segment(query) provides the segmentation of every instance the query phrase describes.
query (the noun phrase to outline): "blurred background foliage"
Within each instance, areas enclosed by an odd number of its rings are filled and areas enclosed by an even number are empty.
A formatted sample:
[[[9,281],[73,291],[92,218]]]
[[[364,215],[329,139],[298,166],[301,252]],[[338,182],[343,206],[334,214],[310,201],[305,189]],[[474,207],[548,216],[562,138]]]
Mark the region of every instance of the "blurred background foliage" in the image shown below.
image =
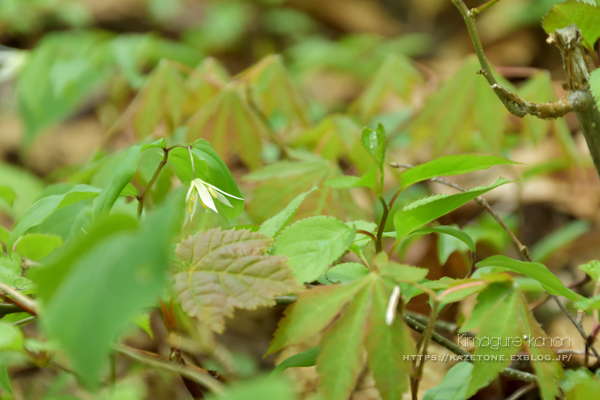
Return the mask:
[[[389,161],[412,165],[443,154],[472,152],[500,154],[526,165],[502,169],[502,174],[522,181],[489,194],[491,200],[535,256],[568,282],[578,279],[577,265],[598,256],[600,187],[575,118],[556,120],[518,119],[507,112],[480,76],[463,20],[449,0],[1,0],[0,9],[0,184],[14,188],[16,199],[0,198],[0,235],[38,198],[65,192],[80,182],[103,188],[130,145],[165,137],[170,144],[188,142],[204,136],[227,162],[248,202],[244,214],[234,221],[222,221],[217,214],[204,213],[186,227],[186,233],[217,226],[260,223],[285,207],[291,199],[317,185],[322,189],[308,196],[296,218],[326,213],[347,220],[379,218],[379,203],[363,189],[337,190],[327,186],[327,179],[342,175],[364,175],[372,167],[359,140],[363,126],[384,123],[388,135]],[[558,50],[546,44],[540,21],[556,0],[503,0],[477,19],[485,50],[503,83],[531,101],[545,102],[564,97],[562,64]],[[216,367],[231,376],[247,377],[273,365],[273,358],[261,359],[277,320],[269,310],[239,313],[221,338],[190,320],[182,347],[206,368]],[[430,280],[444,276],[463,277],[470,264],[464,244],[449,237],[417,236],[401,246],[400,255],[406,262],[430,269]],[[475,205],[468,205],[439,222],[458,225],[478,241],[478,257],[513,252],[504,231]],[[134,371],[119,387],[125,398],[186,398],[186,392],[170,386],[171,376],[122,364]],[[51,399],[75,384],[69,376],[38,369],[34,370],[46,384],[27,388],[28,371],[24,363],[14,382],[27,399]],[[35,230],[67,237],[90,216],[89,207],[79,203],[60,210]],[[160,161],[158,153],[144,152],[133,186],[144,188]],[[159,205],[174,182],[172,169],[163,169],[150,194],[149,205]],[[131,337],[147,348],[165,347],[164,330],[153,318],[154,339],[137,333]],[[394,205],[397,209],[410,201],[442,189],[424,183],[410,188]],[[315,372],[290,371],[303,393],[314,391]],[[457,183],[469,187],[495,180],[499,170],[470,175]],[[398,184],[400,172],[390,169],[382,192],[388,201]],[[425,388],[437,385],[445,372],[429,371]],[[541,288],[522,279],[523,288],[531,297],[541,296]],[[119,199],[118,208],[135,213],[135,203]],[[371,398],[367,377],[356,398]],[[463,311],[455,306],[443,317],[457,320]],[[426,311],[427,304],[416,302],[417,311]],[[550,329],[549,334],[569,335]]]

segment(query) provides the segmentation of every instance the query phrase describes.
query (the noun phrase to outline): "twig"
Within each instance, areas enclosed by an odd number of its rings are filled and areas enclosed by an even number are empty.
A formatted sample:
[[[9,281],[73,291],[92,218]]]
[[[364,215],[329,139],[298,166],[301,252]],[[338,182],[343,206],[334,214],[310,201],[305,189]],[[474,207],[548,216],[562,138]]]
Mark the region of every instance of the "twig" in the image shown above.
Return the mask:
[[[431,316],[424,332],[423,332],[420,340],[421,344],[421,357],[417,360],[418,364],[415,374],[411,378],[411,392],[413,400],[418,400],[418,390],[420,382],[422,378],[428,347],[433,333],[439,310],[439,302],[433,297],[432,302]]]
[[[485,199],[481,197],[476,197],[474,200],[488,211],[507,233],[524,258],[530,262],[534,262],[527,247],[520,242],[520,241],[506,225]],[[561,310],[568,318],[578,331],[582,338],[586,341],[588,337],[583,328],[575,319],[566,308],[558,296],[550,294],[550,296],[555,302]],[[437,177],[430,179],[434,182],[453,188],[462,192],[466,192],[468,190],[460,186],[441,178]],[[600,355],[594,347],[590,345],[590,349],[596,358],[600,360]],[[395,163],[391,163],[390,166],[397,168],[401,167],[400,164]],[[405,168],[412,168],[412,165],[401,165]]]
[[[377,239],[376,236],[372,233],[368,231],[360,229],[358,229],[357,228],[356,233],[361,234],[368,236],[374,241],[378,240]]]
[[[501,0],[489,0],[489,1],[478,7],[471,10],[471,11],[474,15],[478,15],[479,14],[485,10],[491,7],[500,1]]]
[[[169,150],[167,149],[163,149],[164,154],[163,159],[159,164],[155,172],[142,193],[142,194],[138,196],[138,217],[142,216],[144,206],[144,202],[150,190],[157,179],[163,168],[166,164],[168,160]]]
[[[223,394],[223,383],[209,371],[192,365],[188,365],[184,366],[173,363],[166,357],[153,353],[148,352],[123,345],[115,345],[114,350],[126,356],[143,364],[156,368],[176,373],[195,381],[204,387],[217,394]]]
[[[376,252],[378,253],[382,251],[383,234],[384,230],[390,210],[383,197],[379,196],[379,199],[383,207],[383,212],[381,220],[378,229],[376,243],[375,241],[376,247]]]
[[[470,353],[438,333],[433,331],[431,335],[431,340],[457,355],[465,357],[465,361],[471,361],[471,353]],[[505,368],[499,373],[503,376],[527,382],[536,382],[537,378],[535,375],[510,368]],[[403,315],[403,319],[409,328],[421,334],[425,331],[426,326],[412,317],[410,316],[417,314],[405,311]],[[278,304],[285,305],[291,304],[297,300],[297,296],[280,296],[275,298]],[[420,316],[428,319],[426,316]]]
[[[534,389],[537,386],[533,383],[531,383],[524,386],[516,391],[510,396],[505,400],[516,400],[520,398],[528,392]]]
[[[37,316],[37,306],[34,300],[33,300],[14,289],[3,283],[0,283],[0,297],[4,298],[7,301],[15,305],[24,311],[32,315]]]

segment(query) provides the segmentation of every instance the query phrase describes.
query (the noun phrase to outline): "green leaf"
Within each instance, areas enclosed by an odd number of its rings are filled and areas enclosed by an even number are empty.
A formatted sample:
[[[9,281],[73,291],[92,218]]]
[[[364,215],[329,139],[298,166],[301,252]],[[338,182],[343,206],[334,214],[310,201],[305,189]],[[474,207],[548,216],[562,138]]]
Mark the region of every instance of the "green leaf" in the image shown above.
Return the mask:
[[[10,231],[9,231],[5,228],[2,226],[0,226],[0,243],[7,243],[10,236]]]
[[[440,384],[426,391],[423,396],[423,400],[467,400],[467,392],[471,378],[471,375],[474,368],[474,364],[467,362],[460,362],[451,368],[446,374]]]
[[[580,269],[588,274],[593,280],[597,282],[600,281],[600,261],[594,260],[593,260],[586,263],[584,264],[579,266],[579,270]]]
[[[115,213],[99,220],[86,229],[87,233],[81,232],[66,246],[64,250],[47,262],[46,266],[38,268],[28,269],[27,276],[33,280],[38,286],[37,296],[40,302],[47,303],[55,293],[64,280],[74,268],[76,262],[92,248],[113,235],[122,234],[126,232],[135,230],[139,225],[135,217]]]
[[[0,389],[1,389],[12,395],[13,394],[8,371],[8,364],[5,355],[0,353]]]
[[[369,368],[373,373],[376,385],[384,400],[401,400],[403,394],[406,390],[408,378],[413,371],[412,363],[404,359],[404,355],[415,354],[416,352],[414,341],[408,328],[399,317],[395,318],[391,325],[386,324],[386,312],[392,291],[389,286],[380,281],[373,284],[372,302],[365,345],[368,355],[367,359]]]
[[[413,231],[412,235],[422,234],[437,233],[452,236],[458,239],[467,245],[472,252],[476,251],[475,243],[469,234],[456,228],[450,226],[446,226],[442,225],[437,227],[429,228],[424,228]]]
[[[501,267],[519,273],[526,275],[538,281],[549,294],[558,295],[563,296],[572,301],[577,301],[581,296],[569,289],[544,265],[540,263],[519,261],[501,255],[497,255],[488,258],[480,262],[476,265],[478,268],[491,266],[492,267]]]
[[[531,253],[532,259],[538,262],[545,262],[554,254],[570,244],[586,233],[592,228],[589,222],[582,220],[575,220],[559,228],[542,239],[531,248]]]
[[[366,127],[363,130],[361,136],[362,144],[376,162],[379,167],[382,176],[381,179],[383,182],[383,166],[385,161],[386,143],[386,134],[385,129],[381,123],[378,123],[377,128],[373,129]]]
[[[580,29],[583,36],[592,48],[600,36],[600,24],[597,23],[600,21],[600,8],[587,3],[581,2],[574,0],[569,0],[559,4],[555,4],[544,18],[542,25],[547,34],[552,34],[557,30],[568,26],[574,24]]]
[[[286,347],[300,343],[326,328],[330,323],[363,287],[366,282],[360,280],[347,284],[318,286],[301,294],[299,300],[290,305],[285,311],[285,316],[279,321],[278,328],[267,352],[269,354],[276,352]]]
[[[257,169],[260,165],[261,141],[268,136],[268,128],[243,97],[239,87],[229,85],[223,88],[221,92],[188,120],[187,127],[187,141],[191,142],[201,138],[207,139],[212,145],[216,153],[225,160],[229,160],[234,153],[251,169]]]
[[[206,400],[246,400],[250,399],[271,400],[296,400],[298,397],[289,383],[281,377],[271,377],[267,378],[257,378],[235,385],[230,386],[224,395],[208,395]]]
[[[93,202],[93,217],[96,218],[109,213],[115,202],[121,193],[133,178],[137,169],[140,157],[141,146],[133,146],[128,151],[125,157],[117,167],[107,185]]]
[[[15,241],[32,227],[40,224],[54,212],[59,209],[83,200],[89,199],[97,196],[102,190],[91,186],[81,184],[74,187],[69,191],[61,195],[53,195],[42,198],[32,205],[16,224],[9,238],[7,245],[11,248]]]
[[[367,172],[374,163],[368,152],[362,144],[360,126],[348,116],[339,114],[333,114],[325,118],[314,128],[303,131],[293,137],[291,144],[295,147],[304,147],[327,160],[337,161],[341,159],[347,159],[357,168],[358,172],[363,173]]]
[[[232,317],[234,308],[251,309],[276,305],[274,297],[296,292],[300,290],[284,257],[273,256],[265,254],[272,243],[272,239],[260,233],[247,230],[229,230],[213,229],[184,239],[177,247],[176,255],[184,271],[176,274],[173,289],[178,296],[183,309],[187,314],[200,320],[218,333],[223,332],[225,325],[225,317]]]
[[[61,238],[57,236],[34,233],[32,234],[27,234],[21,237],[16,244],[15,250],[24,257],[34,261],[37,261],[44,258],[53,252],[57,248],[61,246],[63,242]]]
[[[408,283],[421,282],[427,275],[430,270],[423,268],[415,267],[403,264],[399,264],[393,261],[389,261],[385,253],[379,253],[375,261],[375,263],[379,269],[382,275],[391,279],[395,283],[405,282]]]
[[[343,189],[359,187],[366,187],[371,189],[378,190],[376,181],[377,177],[377,167],[374,165],[370,170],[361,177],[351,176],[346,175],[330,179],[326,182],[326,186],[338,189]]]
[[[531,356],[531,363],[540,382],[540,391],[542,399],[547,400],[555,399],[559,391],[559,382],[563,374],[561,364],[555,359],[555,355],[549,339],[541,329],[530,310],[529,305],[523,296],[511,286],[494,284],[478,296],[478,301],[471,318],[477,320],[476,325],[480,326],[480,331],[476,339],[468,339],[463,336],[459,336],[459,345],[463,346],[475,343],[477,347],[474,353],[476,357],[468,392],[468,396],[475,394],[479,388],[487,386],[498,374],[501,370],[510,364],[511,356],[523,349]],[[473,322],[466,325],[474,326]],[[491,356],[497,356],[495,361]]]
[[[561,387],[567,399],[578,400],[584,400],[594,398],[600,389],[600,383],[597,378],[590,371],[585,368],[580,368],[575,370],[570,369],[565,371],[565,378],[561,383]]]
[[[346,283],[364,276],[369,273],[369,269],[362,264],[353,262],[349,262],[347,263],[342,263],[334,266],[327,271],[326,276],[329,281],[333,283]]]
[[[351,218],[355,219],[364,218],[364,213],[357,209],[349,191],[335,190],[324,185],[325,181],[336,176],[340,176],[341,172],[337,164],[312,155],[303,153],[299,156],[305,158],[301,161],[284,161],[271,164],[244,177],[245,181],[259,181],[253,192],[253,196],[246,210],[251,218],[255,221],[263,221],[273,216],[273,210],[278,210],[282,204],[288,204],[296,197],[304,192],[309,191],[314,185],[323,188],[304,200],[297,211],[296,218],[300,219],[316,215],[331,215],[342,219]]]
[[[404,189],[416,183],[440,176],[447,176],[458,175],[479,170],[483,170],[496,165],[518,165],[519,163],[514,162],[502,157],[491,155],[462,154],[460,155],[452,155],[441,157],[406,170],[401,175],[401,184],[400,189]]]
[[[265,221],[261,225],[259,231],[266,236],[275,237],[290,223],[302,203],[310,193],[314,192],[318,188],[314,185],[310,190],[302,193],[297,196],[279,213]]]
[[[314,281],[327,271],[327,267],[337,260],[348,250],[354,239],[355,229],[332,217],[319,216],[298,221],[286,229],[277,237],[272,250],[272,255],[282,255],[288,258],[288,264],[292,269],[297,280],[302,283]]]
[[[183,217],[183,203],[182,194],[179,190],[162,206],[144,220],[140,230],[112,235],[77,257],[67,276],[63,279],[56,291],[44,307],[44,313],[40,314],[42,325],[49,338],[56,341],[65,351],[72,361],[71,367],[88,387],[97,387],[100,374],[108,358],[108,354],[119,333],[127,326],[131,318],[150,302],[154,301],[166,283],[165,270],[168,262],[167,255],[171,240],[175,233],[180,230]]]
[[[23,342],[24,338],[23,334],[20,329],[10,324],[4,322],[0,322],[0,351],[4,351],[11,350],[18,351],[23,348]]]
[[[319,345],[322,350],[317,359],[317,371],[321,377],[317,391],[328,400],[348,399],[355,385],[362,366],[362,355],[363,341],[366,335],[365,327],[367,323],[370,303],[370,291],[363,290],[359,292],[334,325],[327,330]]]
[[[8,186],[2,185],[0,185],[0,200],[4,201],[5,202],[10,206],[12,206],[15,198],[16,198],[16,194],[12,188]]]
[[[465,279],[457,282],[446,289],[437,294],[441,305],[450,304],[450,303],[460,301],[469,296],[475,293],[477,293],[485,289],[490,283],[488,280]]]
[[[304,367],[310,367],[316,365],[317,358],[320,353],[318,346],[315,346],[302,352],[294,355],[281,362],[277,367],[273,370],[272,375],[276,375],[281,373],[289,368]]]
[[[451,195],[438,195],[415,201],[396,213],[394,217],[394,222],[397,233],[397,240],[401,240],[409,234],[426,224],[448,213],[481,195],[495,188],[510,182],[508,179],[500,178],[493,185],[476,187],[465,192]]]

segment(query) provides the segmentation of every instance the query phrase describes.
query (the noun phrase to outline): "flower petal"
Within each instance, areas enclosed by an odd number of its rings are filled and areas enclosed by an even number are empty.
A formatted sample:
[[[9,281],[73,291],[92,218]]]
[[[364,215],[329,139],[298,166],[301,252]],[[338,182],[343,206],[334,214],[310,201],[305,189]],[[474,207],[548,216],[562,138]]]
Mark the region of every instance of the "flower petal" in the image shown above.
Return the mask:
[[[229,201],[228,202],[227,198],[220,193],[217,192],[217,200],[221,203],[229,207],[233,207]]]
[[[208,190],[203,184],[202,184],[197,185],[197,186],[201,201],[207,207],[218,213],[218,212],[214,203],[213,199]]]
[[[237,197],[226,192],[222,190],[217,187],[206,182],[203,183],[208,186],[209,186],[217,191],[222,193],[227,196],[237,199],[241,200],[245,200],[243,198]]]

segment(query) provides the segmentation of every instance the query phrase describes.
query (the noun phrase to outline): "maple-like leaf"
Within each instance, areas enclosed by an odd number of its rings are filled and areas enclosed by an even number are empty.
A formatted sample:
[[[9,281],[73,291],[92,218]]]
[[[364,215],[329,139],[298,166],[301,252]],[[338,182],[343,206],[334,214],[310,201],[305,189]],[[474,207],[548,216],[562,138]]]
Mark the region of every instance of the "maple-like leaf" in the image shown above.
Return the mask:
[[[366,364],[372,371],[376,386],[384,400],[401,399],[408,386],[408,377],[412,370],[412,364],[403,357],[415,353],[414,343],[408,329],[400,316],[390,321],[386,320],[386,312],[394,286],[401,282],[413,282],[423,280],[428,270],[389,262],[383,253],[376,260],[377,272],[372,272],[346,284],[330,285],[309,290],[299,295],[298,300],[287,309],[268,351],[272,353],[301,342],[324,330],[324,335],[318,347],[321,351],[316,363],[320,376],[319,393],[329,400],[348,399],[355,388],[357,377],[364,365],[363,349],[367,351]]]
[[[217,228],[184,239],[176,248],[176,254],[184,269],[175,275],[174,290],[178,296],[184,311],[189,315],[207,324],[215,331],[220,333],[225,329],[224,317],[232,317],[234,308],[254,309],[258,307],[275,305],[274,297],[299,291],[301,289],[292,274],[292,270],[287,266],[285,257],[269,255],[265,254],[273,239],[260,233],[247,230],[223,230]]]

